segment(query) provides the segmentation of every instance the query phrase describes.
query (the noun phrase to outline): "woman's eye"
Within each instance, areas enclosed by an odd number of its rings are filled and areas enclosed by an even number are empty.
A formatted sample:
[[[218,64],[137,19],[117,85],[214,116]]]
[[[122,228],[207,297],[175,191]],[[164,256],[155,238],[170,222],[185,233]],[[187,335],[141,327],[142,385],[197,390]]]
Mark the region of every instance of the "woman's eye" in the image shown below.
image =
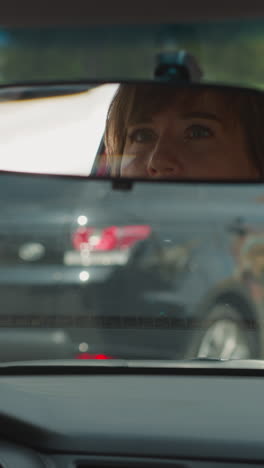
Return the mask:
[[[131,143],[141,143],[141,144],[154,142],[156,138],[156,135],[154,131],[150,129],[137,129],[132,131],[128,134],[128,137]]]
[[[185,138],[188,139],[196,139],[207,138],[213,136],[213,133],[211,129],[205,126],[199,125],[193,125],[189,127],[188,128],[185,133]]]

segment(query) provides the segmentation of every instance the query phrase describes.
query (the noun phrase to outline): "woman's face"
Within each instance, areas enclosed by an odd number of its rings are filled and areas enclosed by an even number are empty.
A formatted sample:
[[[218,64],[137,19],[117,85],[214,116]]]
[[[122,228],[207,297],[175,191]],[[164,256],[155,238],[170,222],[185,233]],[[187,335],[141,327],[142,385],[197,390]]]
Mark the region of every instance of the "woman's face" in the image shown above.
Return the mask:
[[[235,119],[233,114],[226,106],[220,96],[213,93],[208,92],[187,103],[174,97],[168,107],[152,116],[144,121],[133,122],[127,129],[124,150],[121,162],[121,176],[130,177],[139,177],[187,179],[217,179],[221,178],[232,179],[242,178],[249,179],[260,177],[247,148],[246,139],[239,121]]]

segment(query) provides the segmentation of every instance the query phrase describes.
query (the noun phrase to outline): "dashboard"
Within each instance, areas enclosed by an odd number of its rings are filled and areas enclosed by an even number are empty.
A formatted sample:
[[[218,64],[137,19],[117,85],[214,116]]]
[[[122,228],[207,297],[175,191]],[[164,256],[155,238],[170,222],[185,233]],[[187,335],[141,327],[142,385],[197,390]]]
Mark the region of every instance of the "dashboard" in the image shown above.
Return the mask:
[[[259,375],[227,374],[211,372],[194,372],[190,369],[184,372],[133,372],[89,369],[84,372],[66,370],[55,375],[52,370],[37,374],[30,366],[28,372],[8,373],[0,375],[0,467],[36,468],[40,467],[113,468],[173,467],[178,468],[245,467],[264,466],[264,370]]]

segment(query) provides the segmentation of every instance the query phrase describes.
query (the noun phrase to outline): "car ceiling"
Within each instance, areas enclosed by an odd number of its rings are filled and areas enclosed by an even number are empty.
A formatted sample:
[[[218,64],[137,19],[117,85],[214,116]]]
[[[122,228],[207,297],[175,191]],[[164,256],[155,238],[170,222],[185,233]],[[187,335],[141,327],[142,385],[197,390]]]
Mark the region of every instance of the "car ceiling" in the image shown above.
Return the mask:
[[[41,0],[33,2],[28,0],[13,0],[1,3],[1,13],[0,26],[23,27],[66,25],[118,24],[122,23],[133,24],[142,24],[175,23],[184,21],[199,21],[229,18],[250,18],[264,16],[264,4],[263,0],[209,0],[88,0],[76,0],[72,1],[62,0]]]

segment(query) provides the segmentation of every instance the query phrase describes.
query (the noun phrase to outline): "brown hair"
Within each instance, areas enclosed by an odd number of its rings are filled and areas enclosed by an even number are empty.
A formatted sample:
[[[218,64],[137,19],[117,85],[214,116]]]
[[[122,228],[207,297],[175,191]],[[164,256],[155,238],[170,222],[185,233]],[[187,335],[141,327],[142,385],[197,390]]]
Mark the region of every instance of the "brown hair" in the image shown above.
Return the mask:
[[[228,117],[237,123],[239,122],[245,132],[248,148],[257,169],[262,178],[264,175],[264,133],[263,129],[264,107],[264,98],[262,93],[258,92],[247,92],[228,89],[224,91],[220,89],[208,88],[177,88],[173,87],[169,84],[156,84],[124,84],[120,85],[112,101],[108,111],[106,123],[105,138],[105,142],[108,158],[108,164],[112,175],[120,176],[120,166],[126,138],[128,126],[138,121],[142,121],[152,115],[166,108],[170,103],[173,98],[176,94],[181,104],[193,102],[198,99],[205,98],[210,94],[218,97],[225,107]]]

